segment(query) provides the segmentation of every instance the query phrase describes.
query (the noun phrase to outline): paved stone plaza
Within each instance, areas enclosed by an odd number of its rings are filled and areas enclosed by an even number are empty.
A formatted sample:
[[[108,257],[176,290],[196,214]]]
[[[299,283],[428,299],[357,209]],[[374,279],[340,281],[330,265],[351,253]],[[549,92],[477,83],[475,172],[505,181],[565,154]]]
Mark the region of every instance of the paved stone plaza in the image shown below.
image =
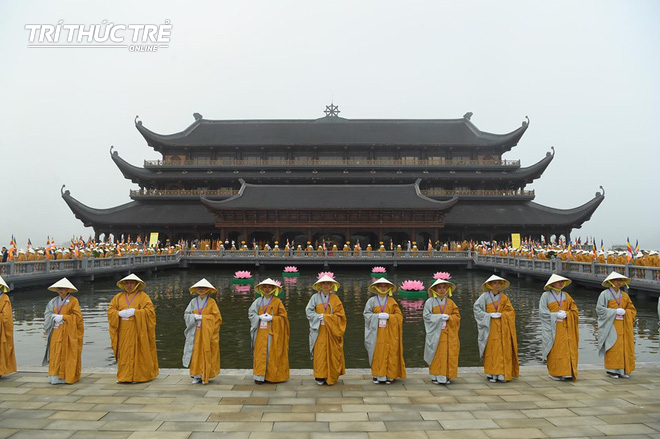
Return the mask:
[[[461,368],[457,379],[448,387],[432,385],[424,369],[409,369],[409,377],[389,385],[373,385],[368,370],[351,370],[334,386],[317,386],[308,370],[295,370],[287,383],[255,385],[248,370],[226,370],[208,385],[192,385],[185,369],[162,369],[159,377],[150,383],[134,384],[116,384],[113,369],[86,369],[79,384],[54,386],[46,383],[46,368],[24,368],[18,373],[0,378],[0,438],[145,439],[204,439],[209,438],[238,439],[282,438],[303,439],[348,438],[368,439],[467,438],[619,437],[660,438],[660,365],[644,364],[628,379],[611,379],[598,367],[581,368],[577,383],[551,381],[544,367],[521,367],[521,378],[505,384],[489,383],[484,377],[481,368]]]

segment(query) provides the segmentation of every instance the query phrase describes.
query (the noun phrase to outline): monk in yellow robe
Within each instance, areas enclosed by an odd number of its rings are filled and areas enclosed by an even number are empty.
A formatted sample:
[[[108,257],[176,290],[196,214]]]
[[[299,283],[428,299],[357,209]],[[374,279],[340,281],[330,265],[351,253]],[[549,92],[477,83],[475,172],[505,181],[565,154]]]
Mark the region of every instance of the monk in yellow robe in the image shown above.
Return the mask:
[[[485,281],[482,287],[486,291],[478,298],[473,307],[475,319],[478,327],[478,344],[480,357],[484,362],[484,373],[490,382],[505,382],[519,376],[519,366],[517,346],[517,337],[515,325],[515,311],[508,297],[502,292],[510,285],[509,281],[494,275]]]
[[[540,298],[539,311],[542,333],[542,357],[547,363],[548,372],[551,378],[558,381],[563,380],[569,380],[576,381],[577,377],[579,333],[578,324],[579,315],[577,306],[569,294],[562,290],[570,284],[571,280],[553,273],[545,286],[545,291]]]
[[[435,281],[428,290],[429,296],[424,305],[423,317],[426,333],[424,349],[424,360],[429,366],[429,372],[432,384],[445,385],[450,384],[450,379],[457,376],[460,345],[458,334],[460,326],[460,315],[459,310],[455,303],[449,298],[457,286],[449,280],[449,274],[445,272],[444,277]]]
[[[289,344],[290,330],[287,312],[281,300],[277,297],[282,290],[280,285],[273,280],[269,278],[257,284],[254,290],[262,296],[253,302],[248,311],[248,317],[250,321],[251,342],[253,355],[253,378],[256,384],[284,382],[289,379]]]
[[[209,379],[219,375],[220,369],[219,332],[222,322],[222,318],[216,301],[208,295],[217,293],[217,289],[204,278],[189,288],[190,294],[198,294],[190,302],[184,313],[186,328],[184,332],[185,342],[182,362],[184,367],[189,367],[193,384],[203,383],[208,384]]]
[[[368,291],[374,296],[367,300],[363,314],[365,322],[365,347],[368,353],[374,384],[390,384],[398,378],[406,378],[405,362],[403,356],[403,315],[396,301],[391,296],[397,287],[385,278],[379,278],[371,284]]]
[[[41,365],[49,367],[49,384],[72,384],[80,380],[81,372],[81,359],[84,331],[83,320],[78,300],[70,294],[78,291],[68,279],[64,278],[47,288],[48,290],[58,293],[57,297],[48,302],[44,315],[44,332],[47,337],[46,351]]]
[[[112,349],[117,362],[117,382],[124,383],[133,383],[150,381],[157,377],[159,373],[155,334],[156,318],[154,306],[148,295],[143,291],[146,285],[136,274],[132,274],[118,281],[117,286],[123,290],[113,298],[108,309],[108,318]]]
[[[606,373],[613,378],[629,378],[631,372],[635,370],[634,332],[633,328],[636,320],[636,310],[628,294],[620,289],[629,283],[629,278],[616,272],[612,272],[601,284],[608,289],[602,291],[598,299],[596,309],[598,320],[598,349],[599,356],[604,357],[604,365]]]
[[[13,331],[13,318],[12,307],[7,293],[10,289],[2,277],[0,277],[0,376],[12,373],[17,370],[17,366],[15,357]]]
[[[310,352],[313,362],[314,377],[318,385],[332,385],[336,383],[339,376],[345,374],[345,362],[343,349],[344,339],[344,334],[346,330],[346,317],[343,304],[336,294],[340,284],[333,278],[326,274],[317,280],[312,288],[318,293],[313,294],[305,310],[310,326]]]

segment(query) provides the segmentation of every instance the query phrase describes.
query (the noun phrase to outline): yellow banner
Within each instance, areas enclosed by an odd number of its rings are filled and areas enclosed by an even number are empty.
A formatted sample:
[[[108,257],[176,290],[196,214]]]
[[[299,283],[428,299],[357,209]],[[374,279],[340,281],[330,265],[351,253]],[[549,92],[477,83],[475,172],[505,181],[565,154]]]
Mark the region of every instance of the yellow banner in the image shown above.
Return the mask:
[[[159,232],[153,232],[151,234],[150,232],[149,247],[157,247],[158,241]]]
[[[511,235],[511,237],[512,247],[516,248],[520,248],[521,239],[519,233],[515,233]]]

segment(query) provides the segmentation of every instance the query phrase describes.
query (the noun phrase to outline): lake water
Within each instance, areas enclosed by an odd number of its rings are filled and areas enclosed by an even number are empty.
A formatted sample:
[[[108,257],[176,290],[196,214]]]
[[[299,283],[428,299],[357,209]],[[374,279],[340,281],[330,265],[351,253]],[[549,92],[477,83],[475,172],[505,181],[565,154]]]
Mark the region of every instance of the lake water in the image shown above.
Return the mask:
[[[224,320],[220,333],[221,367],[227,369],[252,367],[247,309],[254,299],[253,289],[238,292],[231,282],[234,271],[227,268],[193,268],[185,270],[160,271],[151,275],[139,275],[147,284],[146,290],[155,305],[157,316],[157,347],[160,367],[180,368],[184,337],[183,312],[190,300],[188,287],[204,277],[219,288],[218,304]],[[114,280],[104,279],[90,283],[77,283],[79,299],[85,324],[83,367],[110,366],[115,364],[110,346],[106,310],[113,296],[119,292]],[[43,332],[43,315],[47,302],[55,296],[46,287],[10,293],[15,318],[15,347],[19,366],[40,366],[45,347]],[[369,268],[333,270],[341,286],[339,294],[347,313],[347,330],[345,340],[346,367],[351,368],[368,368],[367,354],[363,344],[364,324],[362,313],[368,296],[366,290],[371,281]],[[540,328],[538,316],[538,305],[544,282],[511,278],[511,287],[506,291],[515,307],[520,363],[524,365],[542,365],[540,357]],[[310,287],[317,277],[317,269],[300,267],[301,275],[294,283],[284,281],[285,291],[281,296],[289,314],[291,330],[290,349],[290,368],[308,369],[312,367],[308,347],[308,322],[303,312],[312,291]],[[458,305],[462,316],[460,332],[461,348],[459,366],[479,366],[476,325],[471,307],[480,294],[479,287],[492,273],[477,270],[451,269],[453,280],[458,287],[452,298]],[[597,327],[595,304],[600,291],[583,288],[574,284],[566,288],[580,308],[580,339],[579,364],[603,364],[597,355],[595,332]],[[659,348],[657,301],[632,298],[638,312],[635,343],[637,360],[645,362],[658,361]],[[404,358],[408,367],[427,367],[423,360],[424,328],[421,315],[424,299],[412,300],[396,297],[404,312]],[[401,269],[387,278],[397,284],[404,280],[423,280],[427,288],[434,271],[447,271],[447,267],[438,267],[433,271]],[[281,271],[265,270],[253,272],[255,282],[270,277],[282,280]]]

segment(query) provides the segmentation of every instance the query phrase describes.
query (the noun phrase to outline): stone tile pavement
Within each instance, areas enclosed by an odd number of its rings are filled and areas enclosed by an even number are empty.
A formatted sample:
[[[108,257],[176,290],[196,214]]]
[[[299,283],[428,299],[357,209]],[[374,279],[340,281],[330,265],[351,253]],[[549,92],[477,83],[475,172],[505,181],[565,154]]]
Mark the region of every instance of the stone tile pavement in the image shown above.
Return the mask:
[[[0,378],[0,438],[145,439],[254,439],[269,438],[314,439],[399,439],[481,438],[490,439],[596,437],[660,438],[660,364],[645,363],[628,379],[610,379],[599,367],[580,368],[578,382],[555,382],[548,377],[544,367],[529,366],[521,368],[521,378],[505,384],[487,382],[480,368],[461,368],[449,387],[432,385],[425,369],[409,369],[409,377],[389,385],[373,385],[368,370],[351,370],[334,386],[317,386],[308,370],[295,370],[287,383],[255,385],[248,370],[227,370],[207,385],[192,385],[185,369],[162,369],[159,377],[150,383],[116,384],[113,368],[86,369],[79,384],[54,386],[47,384],[45,368],[23,368],[18,373]]]

